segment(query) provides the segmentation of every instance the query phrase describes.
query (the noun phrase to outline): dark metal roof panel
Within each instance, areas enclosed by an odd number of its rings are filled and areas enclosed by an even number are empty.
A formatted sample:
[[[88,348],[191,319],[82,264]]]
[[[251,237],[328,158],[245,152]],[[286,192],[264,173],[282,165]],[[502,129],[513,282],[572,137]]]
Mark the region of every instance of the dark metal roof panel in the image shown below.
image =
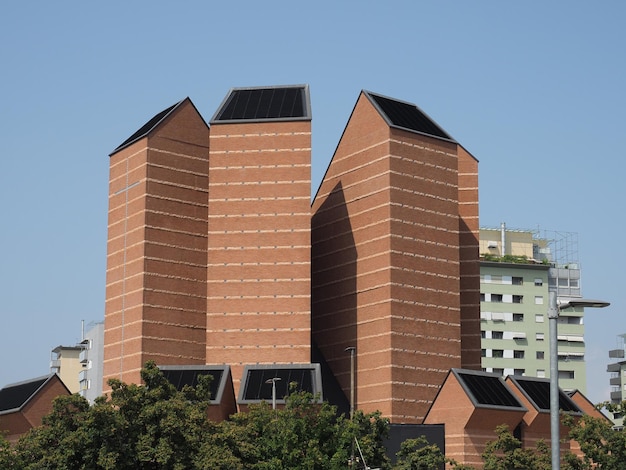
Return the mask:
[[[499,375],[484,372],[480,372],[467,370],[453,369],[452,371],[461,385],[477,407],[490,407],[507,408],[519,410],[527,410],[521,403]]]
[[[50,378],[54,376],[54,374],[26,381],[8,385],[0,390],[0,413],[17,410],[24,406]]]
[[[518,387],[537,409],[541,411],[549,412],[550,408],[550,384],[549,379],[545,379],[532,377],[509,376],[508,379],[515,383]],[[559,409],[565,412],[576,413],[581,413],[580,409],[573,400],[559,388]]]
[[[301,120],[311,120],[309,90],[307,85],[296,85],[294,86],[280,86],[245,88],[235,88],[231,89],[213,117],[211,123],[253,122],[273,120],[278,121]]]
[[[246,366],[242,379],[238,403],[249,403],[272,400],[272,388],[271,379],[277,378],[275,384],[277,401],[284,404],[284,398],[289,392],[291,383],[296,383],[296,390],[309,392],[315,395],[319,394],[321,399],[322,388],[321,379],[321,369],[319,364],[276,364],[272,365],[264,365]]]
[[[211,375],[213,378],[210,385],[210,397],[212,402],[220,402],[229,374],[229,366],[158,366],[166,379],[180,391],[187,385],[193,387],[197,386],[198,382],[198,377],[202,375]]]
[[[110,155],[114,154],[126,147],[146,136],[163,121],[166,117],[186,100],[187,98],[165,109],[154,116],[140,128],[116,148]]]
[[[391,127],[395,127],[453,142],[455,142],[453,138],[447,133],[426,114],[414,104],[402,101],[367,91],[362,91],[373,104]]]

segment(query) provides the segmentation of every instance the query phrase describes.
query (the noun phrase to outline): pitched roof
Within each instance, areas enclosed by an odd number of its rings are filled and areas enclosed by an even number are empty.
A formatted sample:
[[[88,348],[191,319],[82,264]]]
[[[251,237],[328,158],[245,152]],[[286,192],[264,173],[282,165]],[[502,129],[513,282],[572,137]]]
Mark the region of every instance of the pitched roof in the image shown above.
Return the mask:
[[[526,409],[499,375],[490,373],[470,370],[456,369],[451,370],[465,391],[476,407],[488,407]]]
[[[522,376],[508,376],[507,379],[514,383],[517,387],[533,405],[538,411],[548,412],[550,409],[550,384],[549,379]],[[559,409],[565,412],[574,413],[581,413],[581,410],[572,399],[559,388]]]
[[[135,142],[146,136],[162,122],[177,108],[184,102],[190,98],[186,98],[158,113],[154,116],[134,133],[123,142],[119,146],[113,150],[110,155],[112,155]]]
[[[372,103],[387,122],[389,126],[411,131],[454,142],[456,141],[425,113],[414,104],[370,92],[363,89],[363,92]]]
[[[54,377],[56,377],[56,373],[50,375],[41,377],[18,383],[8,385],[1,389],[0,390],[0,414],[12,412],[20,409],[27,404],[30,399],[35,396],[40,389],[49,381]]]
[[[309,90],[307,85],[294,85],[292,86],[279,86],[244,88],[235,88],[231,89],[213,117],[211,123],[237,122],[248,121],[254,122],[272,120],[276,121],[295,120],[311,120]]]
[[[210,400],[214,403],[219,403],[222,399],[223,392],[226,386],[226,382],[229,378],[229,366],[225,365],[217,366],[182,365],[180,366],[158,366],[166,379],[180,391],[187,385],[194,387],[198,384],[198,377],[202,375],[211,375],[213,379],[210,385]]]
[[[275,379],[276,397],[281,403],[285,396],[289,394],[291,384],[295,382],[297,391],[305,391],[315,395],[319,394],[322,400],[321,368],[319,364],[274,364],[270,365],[246,365],[244,371],[238,398],[238,403],[250,403],[264,400],[268,401],[272,399],[272,379]]]

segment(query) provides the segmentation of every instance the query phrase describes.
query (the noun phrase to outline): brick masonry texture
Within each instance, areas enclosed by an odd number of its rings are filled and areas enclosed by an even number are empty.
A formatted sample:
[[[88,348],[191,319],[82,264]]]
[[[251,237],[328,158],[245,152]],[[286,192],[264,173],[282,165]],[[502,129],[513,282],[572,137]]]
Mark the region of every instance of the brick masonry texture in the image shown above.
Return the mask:
[[[312,336],[345,391],[349,391],[349,361],[345,360],[345,348],[355,346],[357,351],[357,407],[369,411],[380,410],[395,423],[417,423],[421,422],[448,370],[463,363],[462,317],[478,316],[478,301],[464,305],[466,295],[460,290],[462,262],[460,228],[462,224],[461,215],[468,211],[461,208],[459,195],[468,183],[459,176],[459,145],[454,143],[390,127],[363,93],[357,103],[313,204],[312,233]],[[478,246],[465,257],[475,256],[477,268]],[[478,289],[475,278],[468,288]],[[477,223],[469,229],[476,237]]]
[[[149,358],[163,365],[230,364],[236,395],[245,364],[310,363],[313,349],[317,347],[348,398],[350,383],[350,362],[346,347],[356,347],[357,383],[356,406],[366,411],[380,410],[395,423],[421,423],[450,367],[480,368],[478,229],[478,162],[457,143],[390,126],[365,93],[361,93],[316,196],[311,204],[311,120],[213,121],[210,130],[189,99],[182,102],[146,136],[111,154],[108,226],[104,376],[138,383],[140,368]]]

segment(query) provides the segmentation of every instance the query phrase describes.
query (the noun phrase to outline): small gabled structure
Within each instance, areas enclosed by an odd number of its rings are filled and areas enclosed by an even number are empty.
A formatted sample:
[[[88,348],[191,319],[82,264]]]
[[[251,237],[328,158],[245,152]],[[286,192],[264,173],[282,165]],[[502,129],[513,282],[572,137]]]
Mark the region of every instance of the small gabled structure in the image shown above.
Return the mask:
[[[209,419],[217,422],[225,420],[231,415],[237,412],[232,377],[229,365],[184,365],[182,366],[160,366],[159,368],[166,379],[180,391],[186,386],[194,387],[198,385],[198,377],[204,375],[210,375],[212,378],[210,385],[210,403],[207,413]]]
[[[31,429],[42,424],[42,418],[51,412],[54,399],[59,396],[72,394],[63,383],[57,374],[50,375],[8,385],[0,390],[0,433],[6,433],[6,438],[11,442],[17,441],[19,437]]]
[[[240,411],[247,411],[250,404],[265,402],[274,404],[278,407],[282,407],[287,403],[285,399],[294,386],[296,391],[311,393],[318,402],[323,401],[321,365],[313,364],[266,364],[246,365],[243,372],[242,381],[238,397],[238,403]]]
[[[613,423],[611,419],[605,415],[578,389],[576,389],[566,392],[567,396],[573,401],[584,414],[596,418],[603,420],[612,425]],[[570,451],[581,458],[584,454],[580,448],[580,444],[576,441],[570,440],[569,444],[570,446]]]
[[[549,379],[523,376],[508,376],[505,381],[528,410],[523,419],[518,438],[522,441],[522,446],[526,448],[534,448],[541,439],[549,446],[551,441],[550,426],[550,384]],[[583,413],[573,400],[559,388],[559,408],[561,412],[580,417]],[[561,444],[561,454],[570,450],[569,441],[564,440]],[[567,436],[569,431],[566,427],[561,424],[560,436]]]
[[[498,425],[506,424],[513,433],[528,410],[520,401],[499,375],[491,373],[460,369],[451,369],[437,395],[424,420],[424,424],[445,424],[446,456],[455,460],[481,469],[483,464],[481,457],[487,443],[497,438],[495,430]]]

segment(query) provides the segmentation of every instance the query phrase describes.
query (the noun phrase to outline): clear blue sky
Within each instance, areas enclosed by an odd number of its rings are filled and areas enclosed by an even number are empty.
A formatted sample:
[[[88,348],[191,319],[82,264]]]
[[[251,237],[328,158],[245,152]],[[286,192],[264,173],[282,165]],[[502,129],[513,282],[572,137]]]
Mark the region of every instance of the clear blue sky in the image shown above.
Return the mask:
[[[626,84],[626,3],[621,0],[528,2],[474,1],[194,1],[150,1],[122,2],[5,2],[0,9],[0,156],[1,259],[0,266],[0,386],[48,373],[49,350],[60,344],[72,344],[80,338],[80,322],[103,319],[104,302],[109,153],[156,113],[189,95],[208,122],[230,87],[309,83],[313,113],[313,193],[324,173],[361,88],[416,103],[480,160],[480,225],[555,230],[578,233],[584,296],[612,301],[608,310],[587,310],[586,325],[589,399],[595,402],[608,399],[607,350],[616,345],[616,334],[626,333],[626,291],[622,277],[626,265],[623,173]]]

